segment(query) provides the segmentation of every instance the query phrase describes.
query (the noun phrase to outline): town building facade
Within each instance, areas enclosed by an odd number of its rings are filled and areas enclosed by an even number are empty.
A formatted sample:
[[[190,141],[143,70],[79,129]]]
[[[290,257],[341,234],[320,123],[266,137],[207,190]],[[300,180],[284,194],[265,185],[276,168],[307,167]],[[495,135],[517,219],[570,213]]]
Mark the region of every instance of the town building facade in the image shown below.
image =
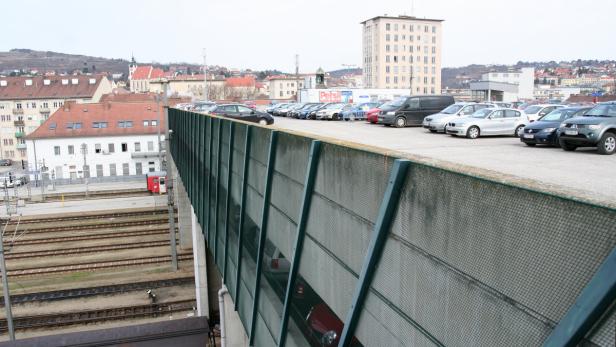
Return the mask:
[[[384,16],[378,16],[362,22],[363,28],[362,44],[363,48],[363,84],[364,88],[393,89],[410,89],[412,94],[440,94],[441,86],[442,20],[421,18],[410,16],[400,16],[396,17]]]
[[[111,83],[105,75],[73,75],[67,76],[0,77],[0,157],[7,159],[28,161],[25,137],[37,129],[50,115],[63,106],[65,102],[72,101],[78,103],[89,103],[98,102],[103,94],[111,92]]]

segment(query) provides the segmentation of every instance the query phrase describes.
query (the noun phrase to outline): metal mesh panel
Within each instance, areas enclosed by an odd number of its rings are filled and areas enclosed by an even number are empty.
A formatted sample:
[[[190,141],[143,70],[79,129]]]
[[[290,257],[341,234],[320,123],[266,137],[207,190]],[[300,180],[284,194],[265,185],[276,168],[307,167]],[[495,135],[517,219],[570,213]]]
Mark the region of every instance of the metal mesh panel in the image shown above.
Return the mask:
[[[449,264],[455,264],[456,268],[502,294],[556,322],[562,317],[603,260],[616,244],[616,225],[613,221],[613,214],[607,210],[524,190],[513,188],[421,166],[414,166],[402,195],[397,215],[392,229],[393,233]],[[567,289],[554,296],[556,288]]]
[[[278,334],[271,330],[264,321],[260,314],[257,314],[256,319],[254,346],[262,346],[266,347],[270,346],[273,347],[278,346],[273,336]]]
[[[271,135],[271,131],[267,129],[256,127],[252,127],[251,145],[251,149],[250,153],[251,157],[260,163],[265,166],[267,165],[267,160],[269,144]]]
[[[616,343],[616,309],[612,307],[612,312],[599,326],[591,335],[588,339],[597,346],[602,347],[614,347]],[[589,344],[584,345],[585,346],[593,346]]]
[[[374,222],[380,206],[381,201],[385,191],[391,168],[393,162],[392,158],[386,157],[373,153],[365,152],[331,144],[323,144],[315,186],[315,191],[357,215],[369,221]]]
[[[414,326],[395,311],[388,303],[384,302],[375,294],[368,293],[365,303],[365,307],[362,311],[356,331],[356,338],[365,346],[406,346],[419,347],[421,346],[432,347],[436,345]]]
[[[219,196],[218,201],[217,232],[217,240],[218,246],[216,257],[217,255],[217,263],[222,273],[224,259],[225,237],[226,218],[227,220],[226,206],[228,182],[227,182],[229,162],[229,145],[230,135],[229,122],[223,122],[222,134],[220,170],[219,188],[218,192]]]

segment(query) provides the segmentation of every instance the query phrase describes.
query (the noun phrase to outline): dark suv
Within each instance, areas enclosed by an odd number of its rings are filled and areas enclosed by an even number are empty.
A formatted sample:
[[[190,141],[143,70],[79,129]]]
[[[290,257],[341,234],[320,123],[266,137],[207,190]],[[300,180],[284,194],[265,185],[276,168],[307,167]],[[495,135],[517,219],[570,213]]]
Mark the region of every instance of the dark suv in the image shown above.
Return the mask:
[[[399,128],[407,126],[421,126],[423,121],[426,116],[437,113],[444,109],[455,102],[453,96],[437,95],[429,95],[425,96],[418,96],[402,97],[384,104],[378,108],[381,110],[378,116],[378,124],[393,125]]]
[[[567,151],[573,151],[579,147],[597,147],[598,153],[608,155],[613,154],[616,150],[616,102],[613,101],[599,104],[586,113],[584,116],[572,118],[566,120],[560,124],[559,133],[559,142],[562,148]]]

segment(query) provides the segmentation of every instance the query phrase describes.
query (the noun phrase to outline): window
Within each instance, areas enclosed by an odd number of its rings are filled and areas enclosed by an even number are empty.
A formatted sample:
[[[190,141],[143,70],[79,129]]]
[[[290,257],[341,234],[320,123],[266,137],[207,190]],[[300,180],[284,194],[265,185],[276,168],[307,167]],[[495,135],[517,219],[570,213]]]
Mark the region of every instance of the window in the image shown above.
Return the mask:
[[[391,45],[386,45],[386,52],[390,52],[391,51],[390,46]]]
[[[128,150],[128,144],[126,143],[121,143],[121,151],[123,152],[127,152]]]
[[[396,30],[397,32],[398,28],[398,24],[396,24],[398,23],[394,24],[394,30]]]
[[[138,162],[136,164],[135,162],[135,167],[136,175],[142,175],[143,173],[142,163]]]
[[[495,111],[490,114],[490,116],[492,119],[503,118],[504,116],[504,112],[501,110],[497,111]]]
[[[432,26],[432,33],[436,33],[436,27],[434,26]]]
[[[80,122],[76,122],[78,123],[73,123],[73,129],[81,129],[82,127],[82,123]]]
[[[144,120],[143,122],[143,126],[146,127],[150,126],[149,125],[149,121],[148,120]]]
[[[59,156],[60,154],[60,146],[54,146],[54,154]]]
[[[398,57],[397,56],[393,56],[393,60],[395,64],[396,63],[398,62]]]
[[[74,147],[73,145],[69,145],[68,148],[68,153],[69,155],[73,155],[74,153]]]
[[[389,40],[391,39],[390,34],[386,34],[385,40],[387,41],[391,41]]]
[[[521,116],[519,115],[521,115],[519,111],[509,110],[505,110],[505,117],[508,118],[516,118]]]
[[[435,44],[436,44],[436,38],[434,35],[432,38],[432,43]]]
[[[22,109],[22,104],[21,103],[17,103],[16,106],[17,109]]]
[[[101,144],[95,144],[95,153],[101,153]]]
[[[386,76],[386,83],[389,84],[390,82],[390,77],[388,76]]]
[[[426,26],[424,26],[424,32],[426,32],[426,34],[429,30],[429,28],[426,24]]]
[[[108,153],[113,153],[115,152],[115,148],[114,143],[109,143],[108,146]]]
[[[116,170],[116,164],[109,164],[110,174],[110,176],[115,176],[117,175]]]
[[[150,172],[154,172],[155,170],[155,162],[151,161],[149,162],[148,163],[148,167],[149,165],[148,171]]]
[[[49,125],[49,130],[55,130],[57,125],[55,122],[51,122]]]
[[[398,82],[398,76],[394,76],[393,81],[394,79],[394,84],[397,84]]]
[[[107,128],[108,123],[106,122],[93,122],[92,125],[93,128]]]
[[[390,24],[391,23],[386,23],[386,30],[389,31],[391,29]]]
[[[390,73],[390,66],[386,66],[386,70],[385,68],[386,73]]]
[[[386,62],[388,62],[389,64],[390,60],[390,56],[388,55],[386,55]]]
[[[73,122],[67,122],[66,124],[66,128],[69,129],[73,129]]]
[[[147,144],[148,151],[154,151],[153,141],[148,141]]]
[[[98,164],[97,163],[96,168],[97,177],[103,177],[103,168],[102,164]]]
[[[156,126],[158,125],[158,121],[156,120],[151,120],[150,122],[151,126]]]
[[[118,127],[121,128],[131,128],[133,126],[133,122],[131,121],[118,121]]]
[[[128,176],[129,174],[129,164],[127,163],[123,163],[122,166],[123,174],[124,176]]]
[[[394,35],[394,41],[397,42],[398,40],[398,35],[396,35],[398,34]]]
[[[140,152],[141,150],[140,142],[135,142],[134,144],[135,152]]]

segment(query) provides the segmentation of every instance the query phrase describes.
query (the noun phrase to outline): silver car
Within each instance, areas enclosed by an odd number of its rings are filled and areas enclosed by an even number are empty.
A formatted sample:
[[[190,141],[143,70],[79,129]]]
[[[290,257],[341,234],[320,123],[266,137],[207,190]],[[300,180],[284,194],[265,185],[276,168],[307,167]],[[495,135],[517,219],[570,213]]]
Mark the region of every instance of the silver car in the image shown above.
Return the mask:
[[[472,139],[482,136],[495,135],[510,135],[519,137],[522,133],[525,125],[530,123],[527,116],[522,112],[518,110],[506,108],[485,108],[474,113],[470,116],[450,121],[447,126],[447,133],[456,136],[465,136]]]
[[[472,115],[475,111],[486,108],[492,108],[497,106],[492,104],[482,103],[474,103],[460,102],[451,105],[438,113],[427,116],[424,120],[422,124],[423,127],[434,133],[439,132],[446,133],[447,124],[451,121],[457,119],[457,117],[463,117]]]

